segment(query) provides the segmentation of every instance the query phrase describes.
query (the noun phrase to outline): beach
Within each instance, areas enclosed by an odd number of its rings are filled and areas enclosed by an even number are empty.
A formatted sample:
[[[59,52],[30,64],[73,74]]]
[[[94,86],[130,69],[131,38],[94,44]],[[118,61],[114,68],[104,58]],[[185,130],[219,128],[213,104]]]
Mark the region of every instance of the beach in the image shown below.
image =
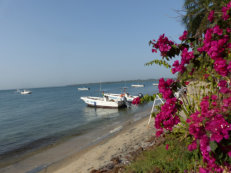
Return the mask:
[[[119,156],[122,158],[130,152],[135,151],[141,147],[146,147],[151,145],[152,141],[147,140],[155,135],[153,119],[149,127],[147,126],[149,115],[151,110],[149,107],[146,111],[137,113],[137,114],[141,114],[144,116],[136,116],[138,118],[127,121],[123,126],[118,126],[110,131],[111,135],[102,139],[87,147],[81,150],[77,150],[77,145],[81,144],[85,139],[74,138],[67,141],[63,143],[45,150],[25,159],[1,169],[0,170],[1,173],[25,173],[23,172],[32,173],[64,173],[68,172],[85,173],[89,172],[94,169],[98,169],[103,166],[112,163],[111,159]],[[121,161],[127,162],[126,157]],[[53,161],[50,163],[51,159]]]
[[[149,127],[147,126],[148,118],[149,117],[145,117],[145,118],[135,123],[130,125],[120,132],[115,136],[98,144],[75,156],[70,159],[64,164],[56,165],[49,167],[46,170],[40,171],[46,173],[66,173],[64,172],[73,173],[86,173],[91,171],[94,169],[98,169],[103,166],[112,163],[112,159],[119,156],[122,158],[132,151],[136,151],[141,147],[147,147],[148,145],[152,145],[152,141],[147,141],[156,134],[153,125],[153,118]],[[123,162],[126,162],[126,158],[124,158]]]

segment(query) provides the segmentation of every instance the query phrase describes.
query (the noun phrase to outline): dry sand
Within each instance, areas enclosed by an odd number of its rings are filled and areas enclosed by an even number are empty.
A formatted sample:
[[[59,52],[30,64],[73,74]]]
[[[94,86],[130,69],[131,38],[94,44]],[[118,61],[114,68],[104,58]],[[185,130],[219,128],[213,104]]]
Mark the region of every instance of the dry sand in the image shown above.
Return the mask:
[[[54,164],[43,170],[40,172],[49,173],[87,173],[94,169],[97,169],[101,167],[110,163],[112,158],[118,156],[122,157],[129,153],[129,152],[137,150],[140,147],[147,147],[148,145],[152,145],[152,141],[149,142],[148,140],[155,135],[155,132],[153,124],[153,118],[149,127],[147,126],[148,118],[149,117],[145,117],[145,118],[134,123],[129,125],[115,136],[109,139],[103,141],[95,146],[93,146],[84,151],[73,156],[65,160],[58,163]],[[125,158],[122,162],[126,162]]]

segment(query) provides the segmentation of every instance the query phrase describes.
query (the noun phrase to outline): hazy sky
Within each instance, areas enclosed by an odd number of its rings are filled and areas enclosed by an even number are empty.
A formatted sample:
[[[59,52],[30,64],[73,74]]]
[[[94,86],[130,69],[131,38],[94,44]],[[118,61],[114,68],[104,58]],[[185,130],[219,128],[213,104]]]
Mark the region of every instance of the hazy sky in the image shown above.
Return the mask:
[[[172,77],[171,73],[167,70],[158,66],[144,66],[145,63],[159,57],[157,54],[151,54],[151,48],[148,44],[149,40],[156,39],[163,33],[173,40],[178,41],[178,37],[183,33],[185,27],[181,24],[179,14],[175,11],[182,9],[184,0],[0,0],[0,89],[17,88],[24,88],[50,86],[56,86],[70,84],[89,82],[110,81],[167,77]]]

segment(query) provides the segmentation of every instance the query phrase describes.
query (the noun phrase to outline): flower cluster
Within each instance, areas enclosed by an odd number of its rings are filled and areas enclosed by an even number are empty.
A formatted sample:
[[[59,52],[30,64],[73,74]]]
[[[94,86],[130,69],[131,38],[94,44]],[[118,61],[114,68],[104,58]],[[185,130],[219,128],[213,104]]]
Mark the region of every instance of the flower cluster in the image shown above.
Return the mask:
[[[214,172],[214,171],[218,172],[222,172],[222,169],[216,163],[215,154],[216,156],[215,149],[213,152],[210,146],[211,142],[217,143],[217,144],[221,143],[222,140],[228,140],[230,136],[229,137],[229,133],[231,130],[231,126],[229,122],[225,119],[226,115],[223,115],[224,111],[221,107],[225,106],[225,109],[226,107],[231,105],[231,97],[227,99],[223,102],[223,106],[219,107],[217,103],[218,99],[216,95],[212,95],[211,97],[205,96],[202,100],[200,104],[201,110],[194,113],[186,120],[189,124],[189,132],[194,138],[193,142],[187,147],[190,151],[194,150],[198,147],[200,148],[201,154],[203,157],[204,162],[207,163],[207,168],[206,170]],[[223,154],[228,154],[228,152],[227,152]],[[205,170],[205,168],[202,169]]]
[[[211,23],[213,21],[214,17],[214,11],[213,10],[211,11],[210,12],[208,16],[208,19]]]
[[[178,109],[177,103],[177,99],[175,97],[173,98],[167,99],[165,103],[161,106],[161,111],[156,115],[155,120],[155,127],[157,130],[157,131],[156,135],[158,136],[162,134],[164,129],[171,131],[172,131],[172,128],[180,122],[180,119],[176,113],[177,113]]]
[[[156,43],[154,39],[153,42],[154,40],[153,44],[152,42],[153,46],[152,52],[157,52],[157,50],[158,48],[161,53],[161,56],[167,56],[167,53],[171,50],[171,46],[174,44],[171,40],[169,40],[164,34],[160,36],[157,42]]]
[[[230,48],[230,43],[228,42],[230,37],[229,35],[225,34],[224,33],[223,29],[218,25],[216,25],[212,28],[208,28],[205,34],[204,40],[203,42],[203,46],[197,49],[200,52],[206,52],[210,57],[212,59],[215,61],[214,64],[214,68],[219,75],[223,76],[227,76],[229,71],[228,67],[228,63],[226,59],[224,59],[224,52]]]
[[[188,33],[187,31],[184,31],[182,36],[179,37],[179,40],[183,41],[187,39]]]
[[[231,7],[231,3],[230,1],[227,5],[222,8],[222,9],[223,16],[222,17],[224,21],[228,20],[230,17],[228,13]]]
[[[174,96],[176,82],[171,79],[165,80],[160,78],[158,88],[163,97],[167,101],[160,107],[160,112],[155,115],[155,126],[157,130],[156,136],[161,135],[165,129],[170,131],[181,121],[179,117],[179,111],[183,108],[187,118],[186,122],[182,121],[184,133],[185,136],[190,137],[190,145],[187,146],[189,151],[197,150],[202,157],[204,162],[204,166],[200,165],[199,172],[203,173],[214,172],[222,172],[224,168],[231,172],[231,89],[230,85],[231,77],[231,16],[231,1],[223,7],[221,7],[221,11],[216,11],[212,10],[208,15],[208,27],[200,37],[201,38],[188,38],[188,32],[184,31],[183,35],[178,38],[183,42],[180,44],[175,44],[162,34],[156,43],[154,40],[153,47],[153,52],[160,51],[162,57],[168,59],[180,54],[181,59],[174,62],[171,69],[173,74],[178,73],[180,74],[178,78],[184,87],[186,85],[185,81],[197,75],[202,79],[207,81],[210,88],[209,91],[204,87],[193,88],[200,93],[203,93],[203,99],[202,95],[194,94],[192,98],[183,100],[184,104]]]
[[[159,81],[159,85],[158,86],[159,90],[163,97],[166,101],[161,107],[161,111],[156,115],[155,120],[155,126],[157,130],[156,135],[159,136],[162,134],[164,129],[171,131],[173,127],[179,123],[180,121],[180,120],[177,114],[179,107],[182,103],[175,97],[174,96],[172,89],[172,85],[174,84],[174,80],[170,79],[168,79],[165,81],[162,77]]]
[[[174,82],[175,81],[171,79],[167,79],[166,81],[162,78],[160,79],[159,80],[159,85],[158,83],[159,92],[162,94],[163,98],[167,100],[168,99],[173,97],[173,93],[171,88]]]
[[[185,48],[182,50],[181,59],[181,63],[178,62],[180,61],[176,60],[173,64],[174,69],[173,67],[172,69],[172,73],[175,74],[177,72],[183,73],[184,72],[186,68],[185,67],[186,64],[189,64],[190,60],[194,58],[194,55],[192,51],[190,53],[187,48]]]
[[[219,91],[224,94],[230,93],[231,91],[228,87],[227,81],[225,80],[221,80],[218,84],[218,85],[220,89]]]
[[[133,99],[132,104],[138,105],[139,103],[140,105],[140,97],[137,97]]]

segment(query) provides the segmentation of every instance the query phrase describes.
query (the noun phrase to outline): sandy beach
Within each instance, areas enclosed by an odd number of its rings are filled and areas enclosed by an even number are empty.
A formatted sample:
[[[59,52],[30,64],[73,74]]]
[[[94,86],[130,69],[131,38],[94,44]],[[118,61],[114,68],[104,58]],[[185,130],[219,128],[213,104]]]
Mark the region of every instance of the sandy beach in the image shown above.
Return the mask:
[[[103,166],[112,163],[111,159],[118,156],[122,157],[127,155],[129,152],[134,151],[141,147],[146,147],[152,145],[152,141],[147,140],[155,135],[153,124],[153,118],[149,127],[147,126],[148,118],[147,116],[141,120],[129,125],[112,138],[105,140],[95,146],[93,146],[84,151],[81,152],[70,158],[59,163],[53,165],[41,171],[41,173],[85,173],[89,172],[94,169],[98,169]],[[126,157],[121,161],[126,162]]]
[[[153,125],[153,118],[149,127],[147,126],[149,115],[151,110],[149,107],[146,111],[138,113],[144,116],[135,119],[135,117],[127,122],[123,126],[119,126],[113,130],[116,132],[110,131],[112,135],[93,144],[81,150],[80,151],[76,149],[85,139],[74,138],[64,143],[50,148],[46,150],[33,155],[32,156],[13,164],[6,167],[0,169],[0,173],[39,173],[86,173],[112,163],[111,159],[119,156],[124,164],[130,161],[125,157],[131,152],[135,151],[140,148],[144,148],[149,146],[153,144],[153,141],[147,141],[156,134]]]

